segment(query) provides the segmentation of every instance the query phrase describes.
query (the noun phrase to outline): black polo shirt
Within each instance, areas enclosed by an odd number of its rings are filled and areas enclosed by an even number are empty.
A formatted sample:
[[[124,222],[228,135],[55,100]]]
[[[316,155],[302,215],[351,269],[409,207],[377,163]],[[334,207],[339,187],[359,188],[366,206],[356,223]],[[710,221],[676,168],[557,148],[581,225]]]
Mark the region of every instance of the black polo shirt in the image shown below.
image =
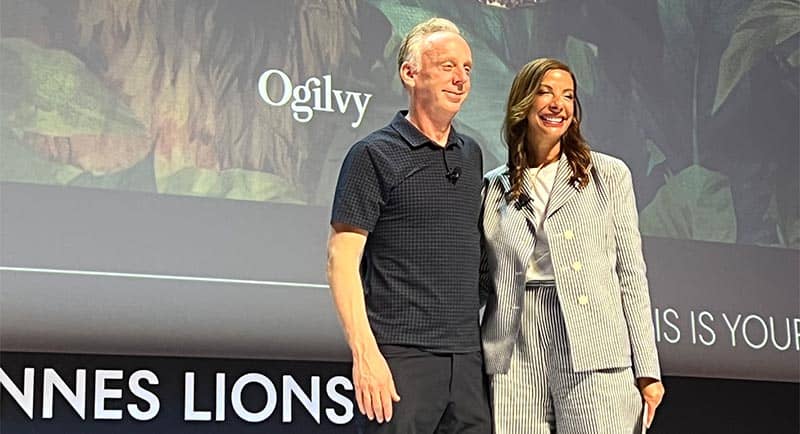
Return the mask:
[[[480,148],[474,140],[451,129],[445,148],[438,146],[406,120],[406,111],[400,111],[388,126],[376,131],[352,146],[345,159],[340,172],[333,204],[331,222],[353,225],[369,232],[361,264],[361,273],[370,325],[379,344],[408,345],[436,352],[465,352],[479,350],[479,292],[478,288],[480,253],[479,217],[481,201],[482,159]],[[460,171],[457,179],[452,175]]]

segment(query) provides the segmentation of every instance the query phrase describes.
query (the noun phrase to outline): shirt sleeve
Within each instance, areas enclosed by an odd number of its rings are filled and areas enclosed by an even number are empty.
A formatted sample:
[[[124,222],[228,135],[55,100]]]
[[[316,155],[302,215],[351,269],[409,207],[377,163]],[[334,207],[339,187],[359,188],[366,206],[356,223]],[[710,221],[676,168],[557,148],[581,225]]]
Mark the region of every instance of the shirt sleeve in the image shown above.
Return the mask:
[[[357,143],[350,150],[344,160],[339,174],[333,202],[331,224],[342,223],[350,225],[372,232],[374,229],[385,201],[382,192],[382,185],[376,165],[376,157],[367,145],[363,143]]]

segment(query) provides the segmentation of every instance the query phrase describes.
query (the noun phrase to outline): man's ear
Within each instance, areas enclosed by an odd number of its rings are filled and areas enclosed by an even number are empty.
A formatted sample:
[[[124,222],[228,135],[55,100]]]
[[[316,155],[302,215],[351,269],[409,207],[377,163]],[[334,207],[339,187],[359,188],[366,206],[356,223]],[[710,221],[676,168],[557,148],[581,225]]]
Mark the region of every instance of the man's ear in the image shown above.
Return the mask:
[[[415,66],[407,61],[403,62],[400,68],[400,77],[405,87],[410,88],[414,87],[417,72]]]

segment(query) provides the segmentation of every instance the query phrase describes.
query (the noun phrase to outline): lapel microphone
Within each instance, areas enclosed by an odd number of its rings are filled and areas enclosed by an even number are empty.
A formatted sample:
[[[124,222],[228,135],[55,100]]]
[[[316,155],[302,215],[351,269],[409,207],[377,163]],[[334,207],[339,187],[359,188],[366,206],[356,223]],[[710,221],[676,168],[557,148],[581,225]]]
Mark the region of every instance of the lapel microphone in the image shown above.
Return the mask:
[[[461,167],[456,166],[450,169],[447,162],[446,153],[446,148],[442,148],[442,152],[443,160],[445,168],[445,176],[451,183],[455,185],[461,175]]]
[[[450,170],[445,174],[445,176],[450,182],[454,184],[457,182],[461,175],[461,168],[457,166]]]
[[[521,210],[522,208],[527,207],[532,200],[529,196],[524,193],[521,193],[515,203],[515,207],[517,210]]]

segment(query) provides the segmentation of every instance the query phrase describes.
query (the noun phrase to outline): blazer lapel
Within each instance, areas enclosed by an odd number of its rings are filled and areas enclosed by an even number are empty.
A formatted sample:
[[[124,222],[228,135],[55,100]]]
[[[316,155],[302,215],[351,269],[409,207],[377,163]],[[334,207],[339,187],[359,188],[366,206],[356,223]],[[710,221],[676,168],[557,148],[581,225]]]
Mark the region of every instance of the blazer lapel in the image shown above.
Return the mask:
[[[546,212],[547,219],[572,199],[578,191],[577,183],[571,183],[570,178],[572,175],[572,171],[569,165],[567,156],[562,151],[558,164],[556,176]]]
[[[522,200],[518,199],[514,201],[509,200],[508,195],[511,190],[511,183],[509,173],[507,170],[500,179],[506,199],[506,205],[512,208],[511,212],[520,212],[525,217],[529,229],[533,232],[535,232],[536,220],[532,204],[530,202],[534,200],[532,193],[529,187],[527,176],[523,183],[520,198],[524,198]]]

